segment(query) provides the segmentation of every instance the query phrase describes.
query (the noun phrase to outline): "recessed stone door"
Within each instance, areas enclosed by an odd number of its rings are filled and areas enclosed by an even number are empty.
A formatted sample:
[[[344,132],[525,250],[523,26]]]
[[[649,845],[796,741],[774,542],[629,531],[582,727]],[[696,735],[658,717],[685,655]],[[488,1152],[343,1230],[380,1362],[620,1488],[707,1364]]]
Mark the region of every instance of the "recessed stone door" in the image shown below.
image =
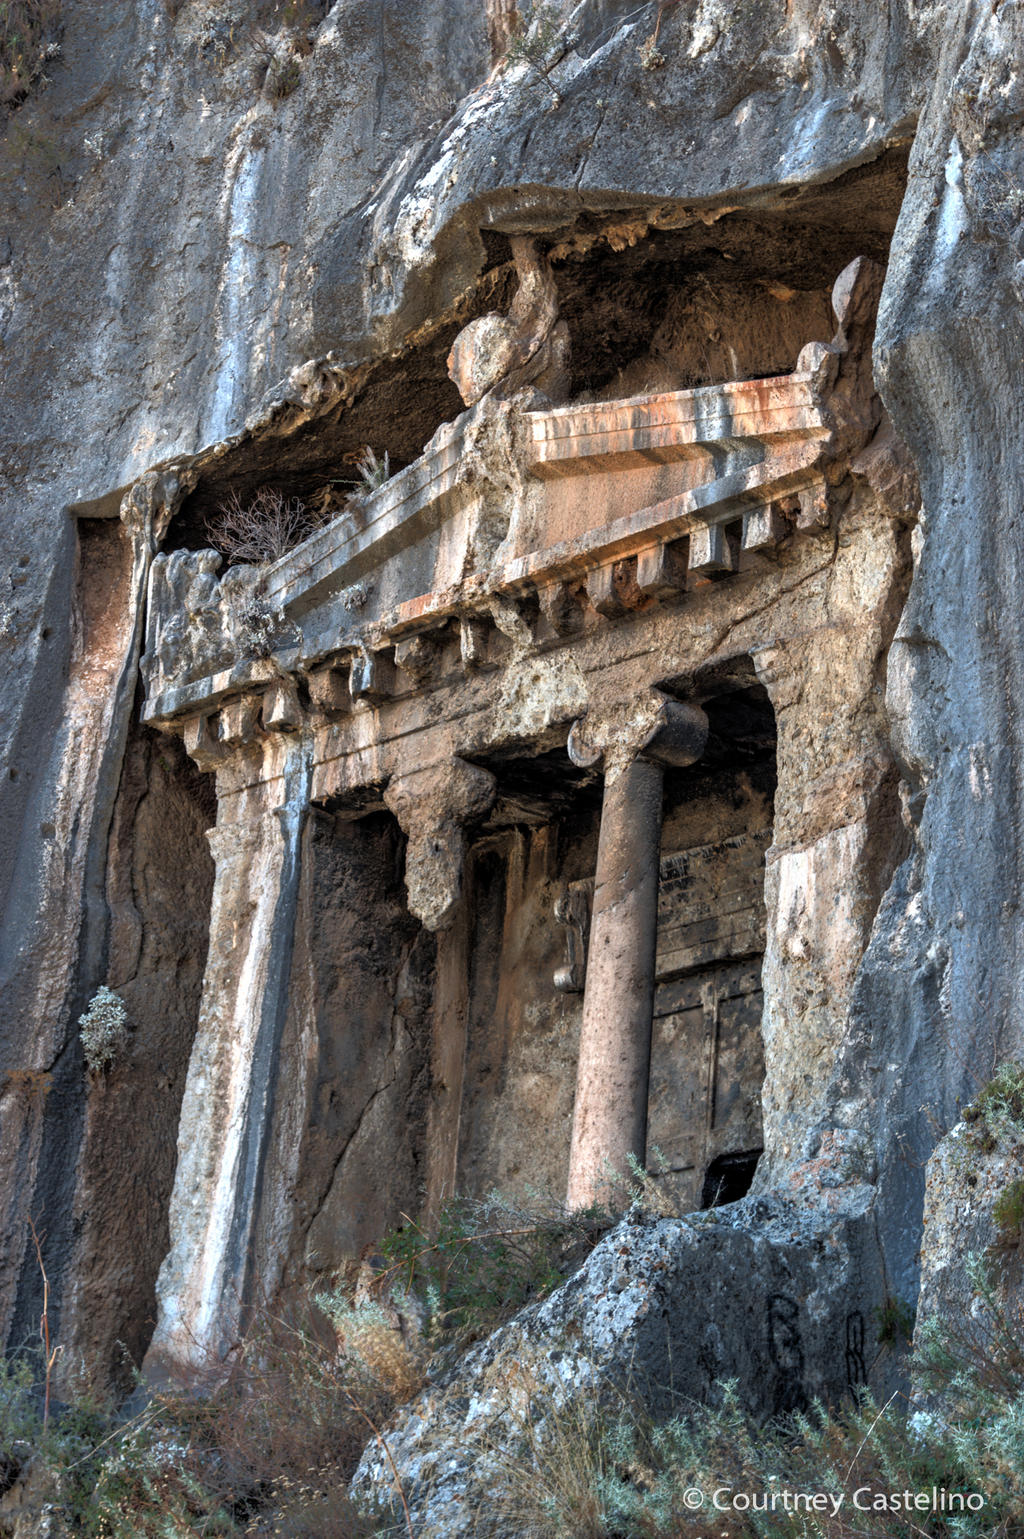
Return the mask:
[[[761,1146],[761,1088],[765,1071],[761,1033],[761,960],[760,956],[691,973],[660,983],[656,995],[651,1067],[648,1132],[648,1167],[679,1212],[735,1199],[748,1184]]]

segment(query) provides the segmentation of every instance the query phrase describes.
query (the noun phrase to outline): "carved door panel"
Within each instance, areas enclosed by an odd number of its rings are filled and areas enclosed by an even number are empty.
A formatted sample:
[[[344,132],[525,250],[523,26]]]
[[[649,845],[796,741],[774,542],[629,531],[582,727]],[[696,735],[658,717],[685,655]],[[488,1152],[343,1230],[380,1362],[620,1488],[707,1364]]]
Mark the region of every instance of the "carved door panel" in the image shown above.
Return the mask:
[[[759,958],[756,964],[747,963],[722,969],[717,988],[714,1029],[715,1037],[710,1126],[708,1140],[709,1161],[719,1156],[759,1148],[762,1141],[761,1091],[764,1074],[763,1043],[761,1033],[762,999]]]
[[[711,1065],[711,1040],[701,978],[689,978],[660,986],[656,996],[648,1106],[648,1167],[659,1174],[659,1183],[682,1212],[698,1205],[703,1176],[708,1127],[707,1103]]]
[[[759,959],[749,959],[661,983],[656,993],[649,1100],[648,1164],[672,1199],[684,1211],[729,1194],[728,1173],[718,1180],[711,1170],[712,1192],[707,1191],[709,1171],[717,1160],[729,1171],[729,1162],[761,1148],[760,1098],[764,1069],[760,1026],[762,1001]]]

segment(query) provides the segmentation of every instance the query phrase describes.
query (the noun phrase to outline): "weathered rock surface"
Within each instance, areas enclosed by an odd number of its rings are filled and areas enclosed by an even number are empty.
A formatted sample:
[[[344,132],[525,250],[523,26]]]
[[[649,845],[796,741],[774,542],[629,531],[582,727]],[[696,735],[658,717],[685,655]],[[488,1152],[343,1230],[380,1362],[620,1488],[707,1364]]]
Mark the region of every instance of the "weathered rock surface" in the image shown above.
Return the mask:
[[[804,1409],[816,1397],[832,1401],[868,1380],[871,1345],[870,1306],[877,1301],[878,1245],[870,1215],[870,1187],[846,1185],[842,1198],[815,1211],[806,1201],[749,1198],[733,1206],[683,1219],[628,1218],[601,1241],[579,1272],[545,1302],[530,1307],[462,1358],[454,1370],[426,1388],[384,1433],[390,1459],[371,1441],[351,1486],[355,1494],[384,1504],[392,1500],[397,1474],[418,1534],[435,1539],[504,1532],[500,1493],[526,1432],[543,1444],[547,1422],[574,1401],[593,1406],[604,1398],[612,1412],[630,1399],[645,1405],[657,1420],[684,1413],[695,1405],[718,1402],[724,1380],[736,1380],[740,1398],[759,1418]]]
[[[999,1354],[1008,1345],[1004,1338],[993,1342],[993,1315],[1003,1310],[1013,1335],[1024,1298],[1024,1127],[1014,1115],[990,1109],[990,1115],[974,1116],[956,1125],[939,1143],[927,1164],[920,1278],[916,1328],[919,1336],[938,1326],[954,1342],[975,1343]]]
[[[882,902],[858,982],[840,1116],[875,1128],[879,1162],[879,1222],[888,1242],[893,1292],[914,1297],[926,1161],[936,1139],[1003,1061],[1021,1057],[1022,917],[1017,895],[1022,741],[1015,700],[1021,673],[1019,469],[1002,451],[1020,431],[1020,396],[1011,386],[1022,337],[1017,284],[1022,231],[1013,192],[1024,170],[1020,146],[1022,20],[1018,8],[960,8],[944,30],[936,86],[922,114],[911,158],[909,192],[896,230],[874,350],[881,391],[921,473],[923,513],[911,590],[888,661],[887,708],[906,786],[905,803],[914,849]]]

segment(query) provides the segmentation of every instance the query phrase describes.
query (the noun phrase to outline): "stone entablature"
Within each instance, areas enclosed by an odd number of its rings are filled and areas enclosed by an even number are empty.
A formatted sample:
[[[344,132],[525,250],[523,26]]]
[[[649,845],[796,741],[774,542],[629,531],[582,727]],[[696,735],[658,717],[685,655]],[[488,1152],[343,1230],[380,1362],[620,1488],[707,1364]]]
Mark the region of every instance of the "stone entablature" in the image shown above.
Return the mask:
[[[608,619],[679,598],[710,581],[756,568],[794,538],[829,522],[829,488],[846,474],[850,447],[850,381],[841,378],[847,342],[842,330],[834,343],[809,343],[791,375],[610,402],[539,409],[489,397],[437,432],[420,459],[264,571],[234,568],[218,581],[215,552],[180,552],[155,558],[150,585],[144,719],[156,723],[216,709],[223,701],[290,673],[308,679],[310,696],[333,712],[419,690],[437,677],[445,643],[457,627],[460,667],[466,672],[502,655],[500,633],[529,625],[532,642],[543,648]],[[861,264],[863,289],[875,278],[870,264]]]

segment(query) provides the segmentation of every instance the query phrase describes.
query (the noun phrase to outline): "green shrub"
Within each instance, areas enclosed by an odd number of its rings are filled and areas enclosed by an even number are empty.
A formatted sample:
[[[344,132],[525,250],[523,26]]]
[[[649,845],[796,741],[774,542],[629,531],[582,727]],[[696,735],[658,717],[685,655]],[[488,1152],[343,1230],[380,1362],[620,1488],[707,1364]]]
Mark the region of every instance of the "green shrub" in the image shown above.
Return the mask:
[[[512,65],[525,63],[545,82],[552,94],[554,107],[560,105],[561,98],[550,78],[551,73],[568,38],[566,18],[557,6],[545,0],[534,0],[521,15],[519,23],[510,36],[506,51],[506,62]]]
[[[1024,1133],[1024,1063],[1008,1062],[1000,1067],[993,1078],[963,1112],[963,1120],[970,1124],[977,1124],[997,1134],[1005,1129]]]
[[[597,1207],[568,1215],[561,1207],[538,1199],[522,1205],[495,1192],[482,1199],[455,1197],[443,1202],[436,1225],[431,1229],[412,1221],[384,1236],[380,1249],[388,1265],[380,1279],[385,1287],[393,1280],[426,1301],[426,1331],[436,1342],[456,1340],[462,1343],[485,1334],[533,1299],[543,1297],[575,1270],[614,1219]]]

